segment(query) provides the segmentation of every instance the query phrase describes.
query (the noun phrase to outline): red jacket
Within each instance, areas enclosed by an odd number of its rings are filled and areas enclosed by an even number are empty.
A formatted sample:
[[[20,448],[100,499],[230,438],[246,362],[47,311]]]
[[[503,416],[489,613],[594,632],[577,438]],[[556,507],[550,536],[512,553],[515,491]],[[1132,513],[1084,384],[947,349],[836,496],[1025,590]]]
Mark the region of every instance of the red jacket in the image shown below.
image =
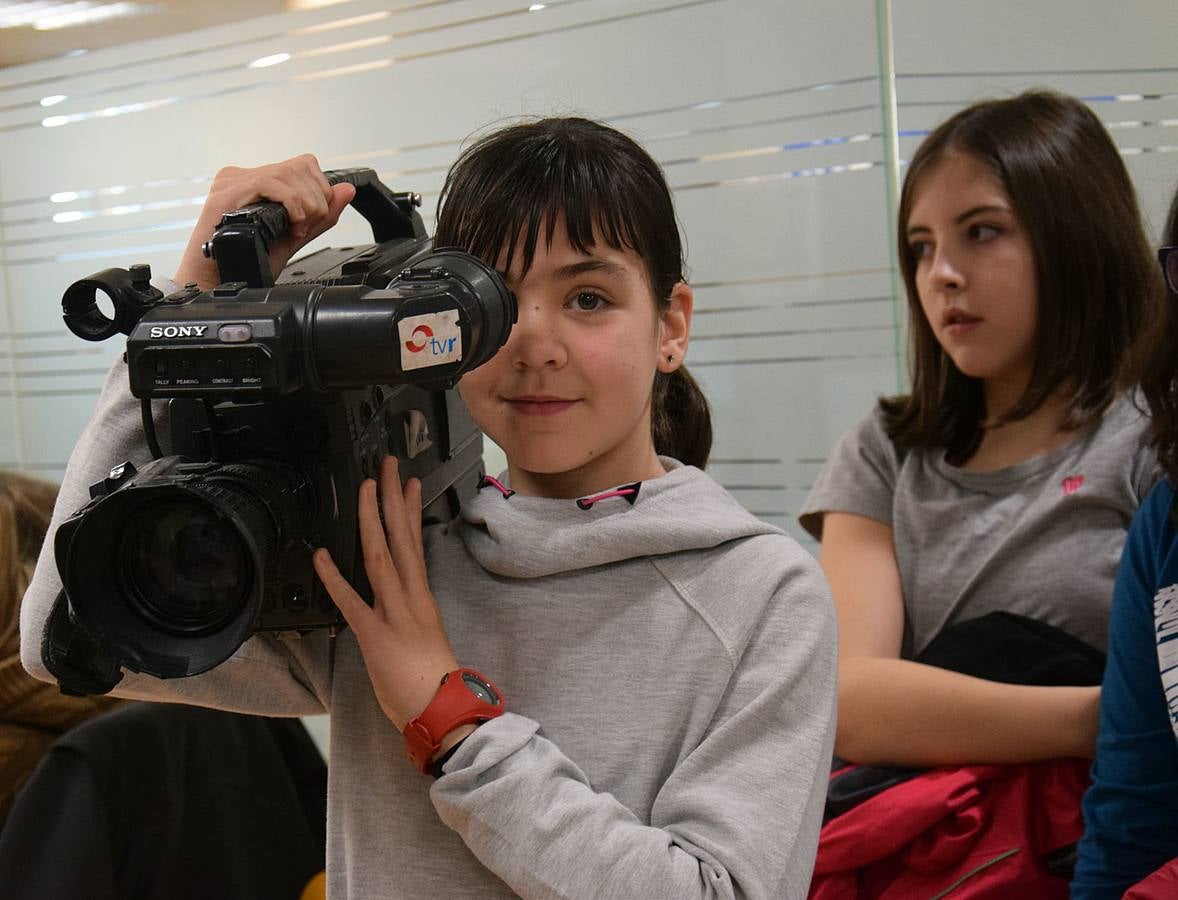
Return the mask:
[[[1170,900],[1178,896],[1178,857],[1165,865],[1146,878],[1129,889],[1124,895],[1123,900]]]
[[[916,898],[1035,900],[1067,897],[1072,849],[1083,833],[1080,800],[1089,782],[1089,760],[1061,759],[1037,763],[934,769],[888,789],[828,822],[822,829],[810,899],[815,900],[912,900]]]

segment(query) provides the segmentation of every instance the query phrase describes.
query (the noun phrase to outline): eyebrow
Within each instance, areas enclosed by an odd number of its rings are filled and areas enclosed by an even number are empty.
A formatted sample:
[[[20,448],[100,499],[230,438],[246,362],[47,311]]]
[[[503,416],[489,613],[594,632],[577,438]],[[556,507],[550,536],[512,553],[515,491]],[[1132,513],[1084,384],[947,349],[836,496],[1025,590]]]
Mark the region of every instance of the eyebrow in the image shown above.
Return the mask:
[[[558,280],[567,280],[589,272],[598,272],[611,277],[622,279],[628,278],[629,271],[622,264],[599,258],[593,257],[588,259],[559,267],[553,271],[553,277]],[[499,273],[509,285],[516,280],[510,273],[500,271]]]
[[[554,270],[555,277],[561,279],[572,278],[588,272],[598,272],[615,277],[625,277],[628,273],[626,267],[614,262],[597,258],[593,258],[562,266]]]
[[[954,224],[960,224],[978,214],[996,212],[1010,214],[1013,212],[1009,207],[993,204],[974,206],[955,217]],[[910,236],[914,234],[930,231],[929,226],[917,225],[908,228],[905,233]]]

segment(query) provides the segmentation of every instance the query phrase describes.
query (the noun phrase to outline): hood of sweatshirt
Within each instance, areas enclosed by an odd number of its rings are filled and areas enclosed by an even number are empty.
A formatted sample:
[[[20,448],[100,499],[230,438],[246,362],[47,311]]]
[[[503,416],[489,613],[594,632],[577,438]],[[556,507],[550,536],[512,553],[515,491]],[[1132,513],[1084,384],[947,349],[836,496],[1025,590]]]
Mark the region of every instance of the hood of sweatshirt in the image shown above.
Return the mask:
[[[715,547],[726,542],[763,534],[781,534],[781,530],[754,517],[714,480],[699,469],[668,458],[660,458],[668,473],[653,480],[622,485],[580,499],[557,499],[519,495],[512,492],[505,478],[485,480],[477,495],[463,504],[458,531],[469,553],[484,569],[502,576],[518,578],[541,577],[643,557]]]

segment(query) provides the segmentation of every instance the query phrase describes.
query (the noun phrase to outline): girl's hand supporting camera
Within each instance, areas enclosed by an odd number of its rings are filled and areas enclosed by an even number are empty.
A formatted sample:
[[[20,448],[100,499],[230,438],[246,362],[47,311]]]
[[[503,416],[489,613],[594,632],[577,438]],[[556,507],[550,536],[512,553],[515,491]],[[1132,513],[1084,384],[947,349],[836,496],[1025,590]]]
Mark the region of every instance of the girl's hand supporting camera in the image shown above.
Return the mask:
[[[431,702],[444,675],[459,667],[428,583],[421,532],[421,484],[410,478],[402,491],[395,457],[385,457],[380,478],[380,510],[377,501],[377,483],[369,478],[361,484],[359,498],[359,527],[365,567],[373,592],[374,604],[370,608],[344,578],[325,549],[316,550],[313,561],[317,573],[357,638],[376,696],[384,713],[399,731]],[[443,750],[474,728],[466,726],[462,735],[457,728],[442,745]]]
[[[269,252],[272,271],[276,276],[299,249],[334,225],[355,194],[355,188],[349,184],[329,185],[314,155],[304,154],[284,161],[255,168],[225,167],[215,177],[174,279],[179,284],[196,283],[203,291],[214,287],[221,281],[215,261],[204,256],[203,246],[212,236],[224,213],[261,201],[281,203],[286,209],[291,225],[287,233],[274,243]]]

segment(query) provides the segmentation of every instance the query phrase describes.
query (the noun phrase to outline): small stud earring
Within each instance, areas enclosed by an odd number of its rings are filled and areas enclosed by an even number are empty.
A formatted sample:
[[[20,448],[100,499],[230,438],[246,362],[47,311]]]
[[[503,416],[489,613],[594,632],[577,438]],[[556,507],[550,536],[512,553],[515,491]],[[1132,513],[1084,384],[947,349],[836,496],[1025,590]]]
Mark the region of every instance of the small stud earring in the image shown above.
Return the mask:
[[[675,359],[673,355],[668,355],[667,358],[667,362],[671,362]]]

